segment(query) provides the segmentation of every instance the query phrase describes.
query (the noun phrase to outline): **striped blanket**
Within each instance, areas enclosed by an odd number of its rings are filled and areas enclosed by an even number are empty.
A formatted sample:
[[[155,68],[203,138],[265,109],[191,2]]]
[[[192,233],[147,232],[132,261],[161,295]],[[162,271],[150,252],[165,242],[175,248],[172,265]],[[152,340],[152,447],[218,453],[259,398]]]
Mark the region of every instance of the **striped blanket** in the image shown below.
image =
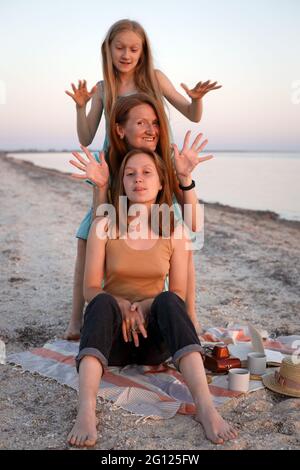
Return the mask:
[[[195,409],[192,397],[180,373],[169,363],[165,363],[158,366],[148,366],[130,365],[122,368],[118,367],[109,367],[103,375],[100,386],[98,396],[110,401],[117,406],[142,417],[163,418],[172,418],[176,413],[185,414],[195,414]],[[78,376],[75,366],[75,357],[78,352],[79,343],[58,339],[47,343],[42,348],[35,348],[25,352],[10,354],[7,359],[8,362],[20,366],[26,371],[56,380],[59,383],[78,390]],[[227,376],[213,376],[209,387],[215,406],[219,407],[232,398],[240,396],[241,393],[228,390],[227,383]],[[225,337],[230,338],[233,330],[212,328],[201,337],[202,343],[219,341]],[[250,338],[246,336],[244,330],[235,330],[235,340],[249,342]],[[262,381],[250,381],[250,392],[263,388]],[[278,350],[284,350],[282,343],[274,342],[273,347]]]

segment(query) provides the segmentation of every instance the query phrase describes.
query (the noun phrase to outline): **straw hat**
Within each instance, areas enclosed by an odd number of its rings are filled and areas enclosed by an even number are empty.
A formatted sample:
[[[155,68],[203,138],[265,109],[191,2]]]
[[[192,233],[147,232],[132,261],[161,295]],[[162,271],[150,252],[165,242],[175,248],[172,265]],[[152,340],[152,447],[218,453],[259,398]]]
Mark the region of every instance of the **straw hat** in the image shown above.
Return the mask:
[[[291,358],[284,358],[281,364],[280,369],[271,374],[268,374],[262,377],[263,382],[265,386],[273,391],[277,392],[281,394],[300,398],[300,363],[294,363]]]

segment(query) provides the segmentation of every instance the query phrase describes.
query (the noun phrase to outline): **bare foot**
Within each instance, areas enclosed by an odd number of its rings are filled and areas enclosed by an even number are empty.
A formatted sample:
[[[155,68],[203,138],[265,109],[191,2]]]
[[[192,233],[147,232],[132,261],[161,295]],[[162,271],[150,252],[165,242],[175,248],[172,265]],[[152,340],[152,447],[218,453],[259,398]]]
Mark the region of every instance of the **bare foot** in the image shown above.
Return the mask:
[[[90,407],[83,407],[79,409],[76,421],[67,439],[69,444],[73,446],[80,447],[92,447],[96,444],[97,438],[97,428],[96,430],[97,422],[95,411]]]
[[[70,322],[67,329],[64,334],[63,337],[63,339],[68,340],[79,340],[80,338],[80,333],[81,325],[77,324],[74,324]]]
[[[203,411],[198,410],[195,419],[201,423],[204,429],[207,438],[216,444],[223,444],[225,441],[237,438],[238,435],[236,430],[228,423],[224,420],[215,408],[208,408]]]

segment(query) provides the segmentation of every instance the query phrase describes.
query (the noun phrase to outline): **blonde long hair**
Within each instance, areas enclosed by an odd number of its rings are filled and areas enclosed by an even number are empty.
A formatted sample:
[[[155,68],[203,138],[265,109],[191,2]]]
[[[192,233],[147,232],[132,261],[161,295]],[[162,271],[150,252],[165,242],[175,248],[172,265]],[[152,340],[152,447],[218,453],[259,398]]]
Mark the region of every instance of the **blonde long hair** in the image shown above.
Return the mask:
[[[144,92],[154,97],[162,102],[162,92],[154,71],[152,55],[149,40],[144,29],[138,22],[127,19],[122,19],[111,26],[101,46],[104,83],[105,101],[105,107],[106,115],[109,117],[112,108],[118,97],[118,74],[113,65],[110,46],[112,41],[118,33],[126,31],[131,31],[138,35],[142,41],[142,53],[134,72],[134,81],[138,91]]]
[[[138,93],[129,96],[119,97],[114,105],[110,116],[109,125],[109,140],[110,144],[108,157],[112,182],[112,193],[113,193],[115,185],[124,157],[129,150],[128,146],[124,139],[121,139],[117,133],[117,128],[116,124],[124,125],[128,119],[130,110],[139,105],[146,104],[151,106],[157,117],[160,131],[158,143],[156,151],[160,156],[164,163],[170,184],[171,191],[177,198],[180,191],[171,156],[171,147],[169,133],[168,123],[162,103],[154,98],[143,93]]]

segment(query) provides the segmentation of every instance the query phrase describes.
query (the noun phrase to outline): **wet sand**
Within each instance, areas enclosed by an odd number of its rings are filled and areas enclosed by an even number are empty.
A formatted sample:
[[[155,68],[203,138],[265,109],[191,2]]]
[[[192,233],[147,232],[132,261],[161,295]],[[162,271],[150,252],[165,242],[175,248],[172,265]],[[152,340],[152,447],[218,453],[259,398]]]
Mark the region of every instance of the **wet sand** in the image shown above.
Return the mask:
[[[71,312],[72,282],[76,250],[75,232],[91,201],[91,187],[56,171],[39,168],[30,163],[8,158],[0,154],[2,182],[0,189],[1,211],[0,219],[1,231],[0,264],[1,296],[0,337],[6,342],[7,352],[22,351],[34,346],[42,346],[45,342],[63,334]],[[300,223],[279,220],[274,213],[242,210],[216,204],[205,204],[205,240],[203,250],[194,253],[197,276],[197,310],[199,319],[203,326],[225,326],[230,322],[242,323],[248,321],[276,335],[299,334],[300,330],[300,242]],[[222,446],[216,446],[205,439],[201,426],[190,417],[178,415],[171,420],[140,422],[136,424],[138,417],[120,410],[113,410],[110,403],[99,402],[97,415],[100,420],[97,449],[250,449],[299,449],[300,435],[300,399],[284,397],[266,390],[262,390],[226,404],[222,411],[223,416],[232,421],[239,431],[239,438]],[[39,376],[21,372],[19,368],[0,366],[0,449],[67,449],[66,438],[76,416],[77,395],[75,391]]]

